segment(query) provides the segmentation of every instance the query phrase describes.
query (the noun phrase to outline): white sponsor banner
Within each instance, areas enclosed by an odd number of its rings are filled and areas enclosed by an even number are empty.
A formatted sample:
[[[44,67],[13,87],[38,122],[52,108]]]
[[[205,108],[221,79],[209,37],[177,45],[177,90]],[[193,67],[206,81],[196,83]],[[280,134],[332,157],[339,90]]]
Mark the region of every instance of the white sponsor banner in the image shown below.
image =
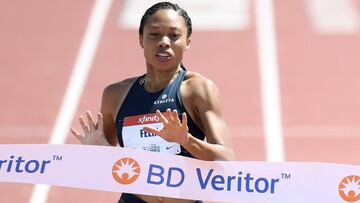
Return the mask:
[[[360,166],[328,163],[310,163],[288,162],[279,163],[259,162],[224,161],[203,161],[174,155],[114,147],[74,145],[47,145],[31,144],[17,145],[0,145],[0,182],[35,183],[97,190],[112,191],[190,199],[226,202],[258,202],[269,203],[290,202],[294,203],[315,202],[337,203],[346,202],[360,202]]]

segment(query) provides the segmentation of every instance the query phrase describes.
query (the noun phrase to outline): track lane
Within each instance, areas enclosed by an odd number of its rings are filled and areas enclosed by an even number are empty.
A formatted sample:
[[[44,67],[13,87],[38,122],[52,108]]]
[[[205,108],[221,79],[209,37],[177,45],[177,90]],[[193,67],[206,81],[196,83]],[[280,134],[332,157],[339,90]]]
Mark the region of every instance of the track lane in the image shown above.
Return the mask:
[[[360,157],[355,155],[360,142],[360,130],[359,126],[360,116],[360,95],[356,93],[360,88],[360,83],[358,79],[360,63],[358,59],[360,40],[360,33],[348,34],[335,33],[322,34],[316,33],[311,24],[305,6],[305,1],[277,1],[276,5],[278,28],[280,72],[283,109],[283,116],[287,161],[315,161],[360,164]]]
[[[67,82],[82,36],[91,7],[91,1],[83,1],[79,2],[65,1],[48,2],[43,0],[37,1],[11,1],[0,1],[0,64],[1,68],[0,81],[0,89],[2,93],[0,124],[0,143],[47,143],[62,99]],[[32,191],[33,185],[24,184],[0,183],[0,189],[3,195],[0,196],[0,202],[28,202]]]

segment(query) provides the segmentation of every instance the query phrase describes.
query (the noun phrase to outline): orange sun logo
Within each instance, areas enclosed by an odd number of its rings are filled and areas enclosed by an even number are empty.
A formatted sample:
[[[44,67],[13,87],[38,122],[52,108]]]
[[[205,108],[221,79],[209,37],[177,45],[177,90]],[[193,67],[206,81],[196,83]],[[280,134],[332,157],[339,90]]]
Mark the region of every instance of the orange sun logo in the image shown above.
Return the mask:
[[[339,185],[339,193],[342,199],[348,202],[355,202],[360,200],[360,177],[355,175],[351,175],[344,178],[342,180]]]
[[[112,173],[113,177],[118,183],[126,185],[129,184],[133,183],[139,177],[140,173],[140,167],[138,163],[138,162],[131,158],[127,157],[119,159],[113,166],[112,169]]]

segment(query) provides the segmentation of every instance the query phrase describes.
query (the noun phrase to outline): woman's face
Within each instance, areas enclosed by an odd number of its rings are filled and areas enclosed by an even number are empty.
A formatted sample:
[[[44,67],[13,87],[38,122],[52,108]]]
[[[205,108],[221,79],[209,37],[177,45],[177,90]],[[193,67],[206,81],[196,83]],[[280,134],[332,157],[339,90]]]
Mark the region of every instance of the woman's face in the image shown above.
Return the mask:
[[[182,16],[178,15],[177,12],[171,9],[162,9],[153,14],[147,21],[144,28],[143,36],[140,36],[140,43],[144,50],[144,54],[146,61],[147,65],[149,65],[157,70],[164,71],[177,68],[181,62],[183,58],[184,53],[190,44],[190,38],[187,38],[187,27],[185,22]]]

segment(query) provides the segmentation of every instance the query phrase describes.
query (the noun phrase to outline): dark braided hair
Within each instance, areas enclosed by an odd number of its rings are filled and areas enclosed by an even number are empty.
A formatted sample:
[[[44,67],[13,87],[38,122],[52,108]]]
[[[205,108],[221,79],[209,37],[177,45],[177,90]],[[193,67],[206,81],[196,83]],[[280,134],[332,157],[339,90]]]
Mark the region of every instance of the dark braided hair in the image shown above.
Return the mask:
[[[192,23],[190,18],[185,10],[179,6],[179,5],[168,2],[159,2],[148,8],[142,17],[141,22],[140,20],[139,35],[142,36],[143,36],[144,27],[148,19],[155,13],[159,10],[164,9],[171,9],[175,11],[181,16],[182,16],[186,24],[187,28],[187,35],[188,39],[191,35],[192,33]]]

